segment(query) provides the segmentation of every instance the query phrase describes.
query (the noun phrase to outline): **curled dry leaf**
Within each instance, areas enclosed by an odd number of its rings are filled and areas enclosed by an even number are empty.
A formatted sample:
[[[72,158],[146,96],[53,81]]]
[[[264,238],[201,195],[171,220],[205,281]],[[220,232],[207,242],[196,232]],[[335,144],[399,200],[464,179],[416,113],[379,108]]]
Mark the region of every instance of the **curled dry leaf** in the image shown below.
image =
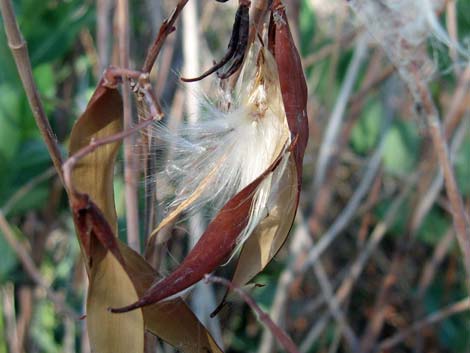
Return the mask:
[[[251,129],[266,128],[261,138],[269,141],[270,149],[262,171],[247,184],[239,184],[240,189],[219,211],[197,243],[180,265],[167,277],[155,283],[138,301],[121,308],[113,308],[113,312],[126,312],[161,301],[190,287],[226,261],[238,246],[243,246],[234,277],[235,284],[244,284],[265,267],[285,241],[294,219],[298,203],[301,184],[302,162],[308,136],[308,127],[306,111],[307,90],[298,52],[293,43],[283,5],[278,1],[274,4],[269,33],[271,54],[264,48],[259,49],[255,44],[249,51],[255,52],[257,68],[251,86],[246,97],[241,93],[241,101],[246,107],[241,110]],[[229,152],[220,152],[218,146],[204,147],[203,151],[212,151],[216,162],[202,159],[209,167],[201,180],[195,181],[193,192],[180,202],[162,223],[167,224],[204,194],[204,188],[217,195],[218,188],[216,175],[219,170],[224,171],[234,164]],[[236,151],[237,158],[243,160],[236,173],[224,172],[228,179],[230,175],[243,175],[245,169],[252,169],[252,160],[259,164],[261,159],[254,159],[250,154],[263,154],[264,150],[248,149],[241,150],[225,141],[225,137],[237,133],[237,127],[231,126],[227,132],[218,132],[222,151]],[[240,136],[238,143],[251,144],[245,129],[245,134]],[[203,163],[199,164],[197,155],[191,158],[204,170]],[[271,127],[263,125],[267,119],[272,119]],[[250,63],[248,59],[243,70],[248,71]],[[285,123],[285,127],[281,124],[275,124],[279,119]],[[284,127],[290,134],[282,133]],[[232,185],[227,181],[224,185]],[[191,169],[186,167],[179,170]]]
[[[87,324],[92,351],[97,353],[144,352],[144,328],[185,352],[222,352],[210,335],[182,300],[178,299],[123,315],[114,315],[107,310],[111,306],[119,306],[137,300],[150,286],[158,275],[143,258],[117,239],[117,221],[114,203],[113,180],[114,164],[120,143],[116,142],[99,147],[79,161],[72,173],[72,180],[74,191],[70,191],[69,195],[75,223],[90,282],[87,303]],[[105,138],[120,132],[122,125],[122,102],[119,92],[100,83],[90,101],[86,110],[76,123],[71,133],[70,154],[72,155],[95,139]]]

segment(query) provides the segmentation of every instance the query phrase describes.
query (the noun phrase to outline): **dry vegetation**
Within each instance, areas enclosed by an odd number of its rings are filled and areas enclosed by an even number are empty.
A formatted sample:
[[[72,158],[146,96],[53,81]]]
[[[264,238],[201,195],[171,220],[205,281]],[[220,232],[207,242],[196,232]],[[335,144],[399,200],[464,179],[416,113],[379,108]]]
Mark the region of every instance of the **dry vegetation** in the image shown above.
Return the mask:
[[[242,294],[237,288],[216,318],[209,317],[224,295],[226,282],[215,276],[200,282],[183,297],[225,352],[280,352],[279,340],[289,352],[470,352],[470,74],[468,40],[470,33],[470,2],[466,0],[365,1],[285,0],[292,33],[300,52],[308,87],[309,142],[304,157],[302,192],[295,222],[285,246]],[[29,98],[28,102],[2,28],[6,23],[7,0],[1,0],[3,20],[0,30],[0,289],[0,353],[45,352],[90,352],[85,320],[77,319],[83,313],[88,282],[63,185],[52,165],[61,166],[67,147],[75,141],[71,131],[74,121],[83,112],[105,68],[112,64],[133,69],[145,66],[146,49],[177,2],[164,0],[128,1],[15,1],[16,18],[29,47],[27,54],[19,37],[9,41],[18,61],[30,56],[37,92],[29,76],[22,76]],[[196,84],[182,84],[177,77],[196,77],[225,54],[237,2],[189,1],[176,23],[177,30],[166,38],[149,81],[165,112],[164,122],[172,131],[185,120],[195,123],[201,111],[200,91],[215,101],[219,92],[214,75]],[[162,149],[142,150],[150,136],[139,132],[126,139],[118,155],[113,181],[119,237],[139,253],[164,211],[157,201],[165,197],[165,180],[159,180],[151,162],[165,160]],[[160,274],[167,275],[181,263],[213,215],[210,208],[164,229],[146,257]],[[139,111],[130,97],[128,84],[120,87],[124,100],[124,125],[136,125]],[[29,104],[36,108],[36,119],[48,117],[60,149],[39,133]],[[148,334],[145,352],[172,352],[176,349]],[[215,275],[230,279],[236,260],[216,270]],[[204,350],[192,342],[181,349],[187,352]],[[252,6],[264,2],[252,0]]]

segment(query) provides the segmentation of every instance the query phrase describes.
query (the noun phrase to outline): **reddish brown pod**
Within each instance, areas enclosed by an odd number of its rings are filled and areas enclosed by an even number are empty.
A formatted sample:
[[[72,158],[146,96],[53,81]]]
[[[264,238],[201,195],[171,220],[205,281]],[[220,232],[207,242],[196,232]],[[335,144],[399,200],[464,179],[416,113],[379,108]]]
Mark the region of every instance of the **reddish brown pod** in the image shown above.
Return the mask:
[[[265,170],[249,184],[243,188],[226,203],[212,221],[196,245],[178,267],[167,277],[156,283],[137,301],[121,308],[113,308],[112,312],[125,312],[155,303],[177,294],[190,287],[202,279],[205,274],[212,272],[219,266],[226,262],[238,245],[243,244],[233,278],[234,285],[242,285],[248,282],[268,264],[284,243],[294,220],[298,204],[301,184],[302,162],[308,138],[308,126],[306,110],[307,98],[307,89],[299,55],[292,38],[283,6],[280,1],[274,1],[269,29],[269,52],[256,44],[251,47],[252,54],[258,57],[253,89],[248,95],[247,101],[260,110],[252,112],[252,116],[263,117],[266,112],[278,111],[286,134],[280,134],[275,146],[279,146]],[[266,209],[262,217],[254,219],[254,210],[260,205],[257,196],[261,193],[269,193],[266,203],[260,208]],[[260,97],[255,94],[261,89],[271,93],[262,95],[266,101],[259,101]]]
[[[308,139],[308,128],[307,107],[308,91],[299,53],[295,45],[289,26],[284,6],[280,0],[275,0],[272,5],[272,10],[269,28],[269,49],[273,54],[277,64],[280,84],[284,107],[289,127],[293,137],[292,141],[296,141],[293,151],[299,178],[299,189],[301,184],[302,164],[303,158]]]
[[[236,285],[244,285],[253,279],[258,273],[264,269],[284,244],[294,220],[298,205],[302,181],[302,162],[309,135],[308,130],[307,103],[308,92],[299,54],[294,42],[289,26],[284,6],[280,0],[275,0],[272,5],[268,36],[268,48],[274,57],[277,67],[278,77],[284,110],[291,135],[290,156],[282,184],[283,192],[279,193],[277,200],[269,215],[260,223],[242,249],[232,281]],[[218,307],[214,314],[222,307]]]

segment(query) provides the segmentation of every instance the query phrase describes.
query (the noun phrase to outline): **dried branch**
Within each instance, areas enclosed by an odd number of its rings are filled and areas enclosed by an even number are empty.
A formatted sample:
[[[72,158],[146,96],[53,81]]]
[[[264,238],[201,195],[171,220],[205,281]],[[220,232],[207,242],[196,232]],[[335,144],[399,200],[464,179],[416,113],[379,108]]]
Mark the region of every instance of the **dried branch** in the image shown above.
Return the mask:
[[[62,159],[56,137],[53,132],[50,125],[32,74],[32,70],[27,48],[27,44],[23,38],[18,26],[11,1],[9,0],[0,0],[0,8],[4,21],[4,26],[9,46],[13,56],[34,117],[41,134],[46,144],[53,163],[62,182],[63,181],[62,168],[61,170]]]
[[[129,246],[140,253],[139,221],[137,184],[138,182],[136,156],[133,150],[135,143],[134,135],[130,135],[123,140],[124,158],[125,201],[126,203],[126,219],[127,239]],[[121,67],[129,68],[129,7],[128,0],[119,0],[117,4],[117,19],[118,35],[119,61]],[[131,101],[130,98],[130,89],[127,77],[122,77],[125,83],[122,87],[124,131],[128,129],[133,125]]]
[[[350,64],[339,95],[334,108],[329,119],[329,122],[325,132],[318,156],[314,181],[314,193],[317,194],[324,181],[327,171],[330,159],[335,149],[334,145],[344,117],[344,112],[362,63],[365,57],[367,46],[365,37],[362,37],[358,42],[356,46],[355,52]]]
[[[462,252],[464,265],[467,275],[467,285],[470,292],[470,224],[466,214],[461,194],[458,188],[442,126],[439,118],[439,114],[430,94],[429,89],[420,76],[417,68],[411,65],[410,72],[414,77],[407,82],[415,100],[417,106],[422,108],[422,114],[427,121],[428,127],[437,157],[444,174],[445,187],[450,203],[454,225],[459,245]]]
[[[313,265],[315,274],[317,278],[323,295],[328,305],[331,314],[337,322],[352,352],[360,352],[359,340],[349,324],[341,308],[339,303],[336,299],[334,295],[333,289],[329,281],[323,266],[320,261],[315,261]]]
[[[5,202],[1,209],[5,216],[8,215],[17,202],[27,195],[27,194],[39,184],[55,175],[56,171],[54,167],[50,167],[45,171],[29,180],[27,183],[22,186]]]
[[[174,25],[179,15],[186,4],[189,0],[180,0],[177,5],[170,17],[163,22],[158,33],[157,37],[148,50],[147,55],[142,68],[142,72],[146,73],[150,73],[155,62],[166,39],[175,29]]]
[[[17,240],[13,230],[6,219],[2,210],[0,210],[0,229],[9,245],[15,252],[18,258],[22,264],[25,270],[35,283],[45,290],[47,297],[53,302],[60,313],[67,315],[74,319],[78,319],[78,314],[64,302],[63,298],[52,290],[49,283],[45,280],[34,262],[29,251],[22,243]]]
[[[365,172],[358,187],[341,213],[323,236],[321,236],[320,241],[310,250],[306,260],[303,265],[300,271],[302,272],[312,265],[327,248],[346,227],[349,223],[358,209],[361,201],[370,188],[379,168],[382,157],[382,148],[385,140],[384,137],[388,128],[385,128],[378,146],[367,164],[364,168]]]
[[[409,179],[397,198],[393,201],[383,219],[383,220],[376,225],[371,234],[368,241],[349,269],[348,273],[335,294],[335,300],[342,304],[350,294],[357,280],[361,274],[366,264],[370,257],[384,237],[387,231],[395,219],[405,198],[409,193],[411,189],[416,183],[418,179],[418,174],[415,174]],[[326,326],[331,315],[329,311],[325,316],[317,321],[317,322],[311,329],[306,336],[300,347],[302,352],[307,352]]]
[[[280,345],[289,353],[300,353],[298,349],[295,345],[290,337],[278,326],[273,322],[269,315],[264,312],[248,294],[239,287],[235,285],[231,282],[223,278],[210,275],[206,275],[204,279],[208,282],[221,284],[238,294],[250,307],[257,315],[260,321],[267,326]]]
[[[91,140],[89,144],[81,149],[71,156],[64,162],[62,167],[64,176],[64,181],[67,188],[72,194],[76,194],[77,192],[74,188],[72,181],[72,172],[75,165],[83,158],[94,151],[101,146],[115,142],[119,141],[143,129],[148,126],[155,121],[161,117],[155,117],[157,118],[145,120],[131,128],[121,132],[117,134],[111,135],[107,137],[95,140]]]
[[[376,348],[375,352],[381,352],[389,350],[395,346],[403,341],[410,336],[418,332],[427,326],[434,324],[443,320],[450,316],[466,311],[470,310],[470,298],[468,297],[444,308],[429,315],[423,319],[414,323],[409,328],[404,330],[381,342]]]

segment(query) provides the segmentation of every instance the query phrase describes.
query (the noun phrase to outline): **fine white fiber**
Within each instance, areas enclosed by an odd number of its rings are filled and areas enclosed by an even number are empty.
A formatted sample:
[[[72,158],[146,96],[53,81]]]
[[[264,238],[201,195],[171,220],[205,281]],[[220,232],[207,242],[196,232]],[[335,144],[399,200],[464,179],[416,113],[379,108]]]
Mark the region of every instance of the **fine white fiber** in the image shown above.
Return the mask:
[[[452,40],[439,22],[436,14],[446,3],[442,0],[350,0],[349,4],[368,31],[382,47],[392,61],[397,67],[405,80],[409,79],[407,73],[408,65],[412,64],[419,69],[421,77],[430,79],[437,67],[427,54],[425,44],[427,40],[434,40],[442,44],[453,48],[464,57],[464,61],[469,61],[469,52],[460,45]]]
[[[290,133],[287,123],[282,101],[276,64],[271,54],[257,42],[250,49],[238,84],[234,94],[230,97],[218,95],[211,100],[207,96],[198,94],[201,115],[194,124],[184,123],[173,132],[158,121],[152,128],[152,135],[163,148],[170,146],[166,160],[160,161],[159,171],[156,176],[156,180],[168,180],[166,190],[160,190],[161,194],[168,195],[161,203],[165,219],[178,215],[183,212],[187,216],[203,209],[215,214],[237,193],[263,173],[285,150],[290,141]],[[247,238],[253,229],[266,212],[272,191],[276,189],[275,183],[279,178],[270,173],[257,188],[252,204],[248,225],[239,237],[240,242]],[[225,110],[218,107],[230,107]]]

